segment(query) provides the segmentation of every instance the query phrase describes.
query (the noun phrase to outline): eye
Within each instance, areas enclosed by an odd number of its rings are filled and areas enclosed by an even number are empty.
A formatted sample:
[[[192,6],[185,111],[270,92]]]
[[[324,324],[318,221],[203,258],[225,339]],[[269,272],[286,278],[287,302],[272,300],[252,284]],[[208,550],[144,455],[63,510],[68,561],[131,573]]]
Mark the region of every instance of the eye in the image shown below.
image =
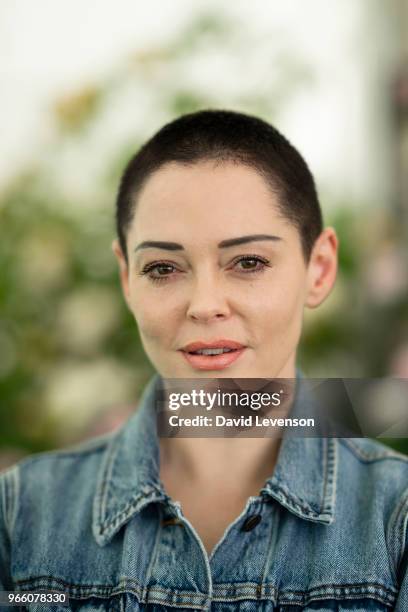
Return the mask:
[[[161,283],[169,281],[171,277],[180,271],[174,264],[164,261],[157,262],[153,262],[146,265],[139,274],[142,276],[147,276],[149,280],[155,283]],[[232,268],[243,274],[252,274],[262,272],[269,264],[268,260],[257,255],[246,255],[236,258],[232,263]]]
[[[154,262],[146,265],[140,273],[141,276],[146,276],[154,282],[160,282],[167,281],[168,279],[176,269],[174,265],[167,262]]]
[[[242,256],[233,261],[233,267],[237,267],[238,271],[246,273],[254,273],[264,271],[265,267],[269,265],[269,261],[256,255],[245,255],[247,256]]]

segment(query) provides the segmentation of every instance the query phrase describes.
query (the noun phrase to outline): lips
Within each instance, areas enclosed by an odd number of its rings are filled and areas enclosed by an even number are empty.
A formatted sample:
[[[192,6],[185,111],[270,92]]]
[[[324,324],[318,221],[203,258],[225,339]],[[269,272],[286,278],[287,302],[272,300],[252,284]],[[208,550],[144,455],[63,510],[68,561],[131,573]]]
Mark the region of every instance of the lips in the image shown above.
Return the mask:
[[[213,348],[218,349],[226,348],[232,350],[238,350],[245,348],[244,345],[234,341],[226,339],[213,340],[215,341],[207,342],[199,341],[190,343],[183,347],[181,350],[189,353],[193,353],[200,350]]]
[[[210,342],[199,341],[190,343],[184,346],[181,350],[182,355],[186,360],[194,369],[203,370],[217,370],[226,368],[238,359],[247,348],[240,343],[226,339],[218,339]],[[197,351],[205,351],[210,353],[211,349],[225,349],[225,352],[219,352],[216,354],[209,354],[197,353]]]

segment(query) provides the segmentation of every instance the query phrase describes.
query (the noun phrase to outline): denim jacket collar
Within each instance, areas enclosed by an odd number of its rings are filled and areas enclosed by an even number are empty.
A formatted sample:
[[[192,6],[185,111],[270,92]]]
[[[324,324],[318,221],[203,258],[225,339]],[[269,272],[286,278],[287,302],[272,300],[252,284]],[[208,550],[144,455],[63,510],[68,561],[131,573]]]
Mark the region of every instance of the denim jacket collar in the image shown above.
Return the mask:
[[[141,399],[139,408],[117,435],[113,436],[105,452],[98,480],[93,509],[93,531],[96,541],[102,546],[108,542],[121,527],[151,502],[169,502],[170,498],[166,495],[159,477],[159,452],[154,405],[156,391],[161,383],[161,377],[156,374],[148,384]],[[291,512],[303,519],[330,525],[334,519],[336,482],[336,459],[337,451],[335,439],[292,437],[283,437],[273,476],[266,482],[261,494],[274,498]],[[300,402],[298,395],[295,400],[295,404]]]

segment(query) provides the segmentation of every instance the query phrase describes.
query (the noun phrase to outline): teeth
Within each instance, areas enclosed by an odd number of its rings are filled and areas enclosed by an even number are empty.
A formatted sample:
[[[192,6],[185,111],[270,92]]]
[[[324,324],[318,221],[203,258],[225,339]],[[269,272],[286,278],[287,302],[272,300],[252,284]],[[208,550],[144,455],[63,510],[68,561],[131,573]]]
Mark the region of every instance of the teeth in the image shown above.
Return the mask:
[[[197,351],[194,351],[194,354],[212,355],[216,355],[228,352],[230,352],[234,349],[226,348],[209,348],[207,349],[201,349]]]

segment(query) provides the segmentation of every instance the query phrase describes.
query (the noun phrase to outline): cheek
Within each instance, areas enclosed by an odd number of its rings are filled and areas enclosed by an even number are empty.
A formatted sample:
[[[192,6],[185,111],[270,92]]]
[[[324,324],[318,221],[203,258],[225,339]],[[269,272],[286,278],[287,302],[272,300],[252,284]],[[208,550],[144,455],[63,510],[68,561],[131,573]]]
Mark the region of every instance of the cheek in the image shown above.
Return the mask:
[[[291,330],[297,332],[302,320],[304,296],[303,279],[292,279],[285,277],[276,279],[263,288],[262,295],[262,300],[258,299],[256,309],[257,317],[261,325],[266,328],[284,336],[290,334]]]
[[[131,305],[131,309],[142,337],[148,340],[159,340],[167,335],[171,335],[174,326],[175,326],[179,316],[177,311],[168,300],[163,299],[159,292],[155,293],[148,291],[145,288],[141,291],[133,290],[130,295]]]

